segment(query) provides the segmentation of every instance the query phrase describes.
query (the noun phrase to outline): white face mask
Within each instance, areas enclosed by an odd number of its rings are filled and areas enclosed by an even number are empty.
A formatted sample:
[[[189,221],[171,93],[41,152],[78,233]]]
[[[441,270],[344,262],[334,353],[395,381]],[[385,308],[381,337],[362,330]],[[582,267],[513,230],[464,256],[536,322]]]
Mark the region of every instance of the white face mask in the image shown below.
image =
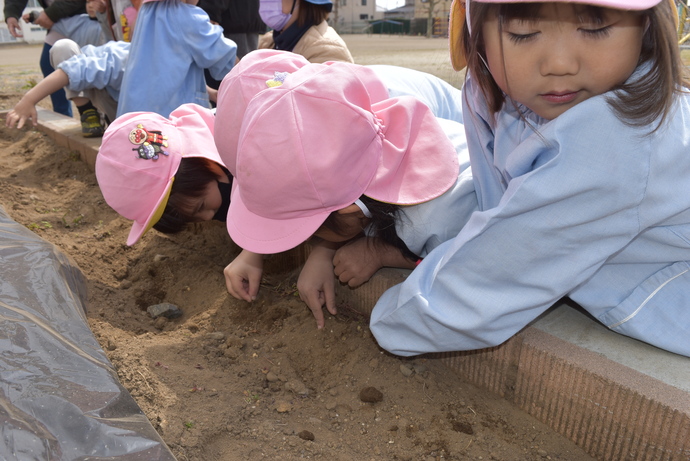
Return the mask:
[[[282,13],[282,0],[260,0],[259,14],[264,23],[270,28],[277,31],[282,31],[285,26],[291,17],[291,14]]]

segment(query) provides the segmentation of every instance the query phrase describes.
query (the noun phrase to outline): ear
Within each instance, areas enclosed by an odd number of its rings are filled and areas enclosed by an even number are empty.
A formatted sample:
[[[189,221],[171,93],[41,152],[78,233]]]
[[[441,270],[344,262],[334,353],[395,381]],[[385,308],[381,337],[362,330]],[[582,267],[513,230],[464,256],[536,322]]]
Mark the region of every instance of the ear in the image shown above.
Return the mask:
[[[355,213],[360,213],[362,218],[364,215],[361,210],[359,206],[355,204],[353,204],[346,207],[336,211],[339,214],[343,215]]]

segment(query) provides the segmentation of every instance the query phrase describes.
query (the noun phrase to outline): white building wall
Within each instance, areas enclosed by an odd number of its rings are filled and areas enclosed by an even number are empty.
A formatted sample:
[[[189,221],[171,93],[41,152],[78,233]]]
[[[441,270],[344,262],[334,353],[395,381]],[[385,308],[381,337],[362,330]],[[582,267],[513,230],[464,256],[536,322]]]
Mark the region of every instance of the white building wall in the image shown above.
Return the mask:
[[[334,0],[334,5],[333,10],[329,18],[332,26],[340,33],[364,33],[368,27],[370,21],[383,18],[383,13],[379,11],[377,13],[376,0]]]

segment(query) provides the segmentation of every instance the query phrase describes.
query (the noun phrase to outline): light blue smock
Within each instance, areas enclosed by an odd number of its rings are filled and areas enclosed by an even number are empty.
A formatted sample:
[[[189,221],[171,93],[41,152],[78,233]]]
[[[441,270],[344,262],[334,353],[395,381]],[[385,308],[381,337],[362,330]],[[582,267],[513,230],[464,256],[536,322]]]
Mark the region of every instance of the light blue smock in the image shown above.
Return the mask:
[[[115,102],[119,100],[120,90],[129,54],[130,43],[119,41],[111,41],[99,46],[88,45],[81,48],[82,54],[76,55],[60,63],[57,67],[66,73],[69,80],[68,89],[79,92],[95,88],[105,89]]]
[[[407,356],[430,352],[480,349],[501,344],[561,298],[567,295],[611,330],[690,357],[690,184],[690,94],[678,96],[668,122],[652,134],[649,127],[635,128],[621,122],[606,101],[611,92],[580,103],[550,122],[522,108],[538,133],[523,120],[509,101],[493,119],[472,80],[465,84],[464,120],[479,208],[455,238],[444,242],[431,252],[403,283],[390,288],[378,301],[371,315],[370,328],[381,346],[395,354]]]
[[[210,23],[208,15],[198,7],[176,1],[155,1],[142,4],[138,14],[131,45],[128,67],[122,83],[117,115],[135,111],[151,111],[166,117],[183,103],[195,103],[205,107],[210,107],[203,70],[207,68],[213,78],[220,80],[233,68],[236,58],[236,44],[223,36],[223,28]]]

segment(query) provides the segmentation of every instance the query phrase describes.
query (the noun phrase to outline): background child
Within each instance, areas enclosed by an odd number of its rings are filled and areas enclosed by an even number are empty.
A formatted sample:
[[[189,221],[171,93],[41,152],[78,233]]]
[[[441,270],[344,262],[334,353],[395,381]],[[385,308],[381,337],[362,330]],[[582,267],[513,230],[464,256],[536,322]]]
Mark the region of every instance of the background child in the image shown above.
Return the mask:
[[[279,72],[247,104],[246,112],[235,110],[223,111],[225,105],[240,100],[241,87],[251,76],[244,77],[243,63],[220,85],[216,140],[220,153],[230,171],[237,175],[227,221],[230,237],[245,250],[225,270],[228,291],[236,297],[250,301],[258,290],[264,254],[288,250],[315,235],[318,241],[297,281],[301,296],[313,311],[319,328],[324,326],[322,305],[334,314],[334,267],[341,280],[355,285],[365,281],[382,266],[411,267],[438,243],[455,235],[477,204],[470,175],[461,173],[468,167],[461,123],[435,117],[427,105],[410,96],[392,97],[374,69],[347,63],[308,64],[291,73]],[[274,54],[272,59],[293,60],[294,54]],[[391,68],[402,82],[401,68]],[[417,78],[430,76],[415,71],[411,79]],[[446,208],[454,209],[455,214],[450,220]],[[346,242],[352,242],[337,253],[336,248]],[[258,56],[257,52],[247,56],[246,60]],[[411,83],[410,88],[424,87]],[[241,127],[236,122],[243,116]]]
[[[120,114],[130,110],[121,108],[123,98],[146,112],[156,112],[166,117],[178,100],[180,104],[198,102],[205,107],[209,107],[209,96],[203,76],[203,70],[189,60],[198,59],[192,54],[169,60],[168,70],[177,68],[177,72],[151,78],[141,76],[142,68],[148,73],[149,63],[156,60],[146,58],[146,54],[138,54],[146,63],[134,61],[130,64],[132,47],[144,47],[144,40],[155,40],[152,49],[164,49],[177,43],[161,33],[160,39],[142,34],[131,43],[120,41],[112,41],[98,47],[86,46],[80,49],[76,43],[68,39],[58,40],[51,51],[51,59],[57,69],[29,91],[8,115],[6,123],[10,127],[16,124],[20,129],[29,118],[35,126],[37,122],[35,106],[39,101],[59,88],[65,87],[69,98],[74,101],[82,115],[82,132],[86,137],[101,136],[103,131],[98,115],[94,124],[88,117],[97,110],[104,114],[108,123]],[[211,26],[206,16],[206,22],[199,32],[188,30],[189,36],[178,36],[176,41],[186,37],[191,44],[182,47],[191,53],[197,52],[209,59],[218,59],[212,69],[222,68],[217,75],[225,75],[234,62],[234,44],[220,35],[217,26]],[[192,10],[181,9],[182,13],[206,15],[199,8]],[[162,7],[160,15],[176,17]],[[201,42],[209,44],[210,50],[204,50]],[[129,74],[139,75],[139,78],[128,78]],[[172,8],[185,8],[182,4]],[[178,0],[168,0],[174,3]]]
[[[133,245],[152,227],[164,232],[177,232],[188,222],[194,221],[199,222],[214,219],[225,220],[232,177],[228,175],[213,142],[213,115],[210,110],[194,104],[185,104],[173,111],[167,119],[155,113],[130,113],[117,118],[106,130],[96,161],[95,171],[99,186],[108,205],[124,217],[134,221],[126,244]]]
[[[259,48],[289,51],[302,55],[310,62],[319,63],[330,61],[354,62],[351,54],[346,44],[334,29],[328,25],[327,19],[334,5],[331,0],[260,0],[259,13],[266,25],[273,30],[260,37]]]
[[[690,355],[690,198],[682,192],[690,188],[690,139],[687,121],[690,114],[690,98],[676,40],[673,9],[666,0],[589,0],[585,2],[501,3],[472,0],[462,35],[452,34],[451,48],[457,62],[467,61],[464,120],[480,211],[473,214],[458,236],[434,249],[403,283],[388,290],[377,303],[371,316],[371,329],[381,346],[398,355],[483,348],[500,344],[565,295],[570,297],[610,329],[683,355]],[[452,10],[454,27],[464,22],[457,0]]]
[[[88,45],[80,49],[73,40],[63,39],[56,42],[50,51],[52,63],[56,69],[25,94],[6,117],[6,126],[21,128],[30,119],[35,127],[38,123],[36,106],[43,98],[64,87],[68,98],[73,101],[81,114],[82,134],[86,137],[95,137],[102,136],[104,128],[101,124],[99,112],[105,115],[107,123],[115,119],[121,84],[129,54],[129,43],[118,41],[111,41],[98,47]],[[90,120],[94,116],[96,120]]]
[[[4,3],[3,14],[10,34],[17,39],[22,37],[21,27],[19,23],[20,18],[25,22],[39,25],[48,31],[44,43],[39,63],[43,77],[47,76],[54,71],[50,63],[49,53],[53,43],[63,36],[50,30],[54,24],[65,18],[86,13],[85,2],[80,0],[72,1],[56,1],[48,2],[44,0],[39,0],[39,4],[44,8],[36,18],[31,21],[30,13],[22,14],[28,3],[28,0],[6,0]],[[61,89],[50,96],[54,111],[72,117],[71,103],[66,99],[64,91]]]
[[[221,80],[236,62],[236,44],[223,36],[222,27],[210,23],[209,17],[202,9],[195,6],[197,0],[154,0],[144,1],[138,13],[131,44],[128,68],[123,78],[117,115],[140,111],[155,112],[165,117],[181,104],[196,103],[204,107],[210,107],[209,98],[204,77],[204,69],[208,69],[213,78]]]

